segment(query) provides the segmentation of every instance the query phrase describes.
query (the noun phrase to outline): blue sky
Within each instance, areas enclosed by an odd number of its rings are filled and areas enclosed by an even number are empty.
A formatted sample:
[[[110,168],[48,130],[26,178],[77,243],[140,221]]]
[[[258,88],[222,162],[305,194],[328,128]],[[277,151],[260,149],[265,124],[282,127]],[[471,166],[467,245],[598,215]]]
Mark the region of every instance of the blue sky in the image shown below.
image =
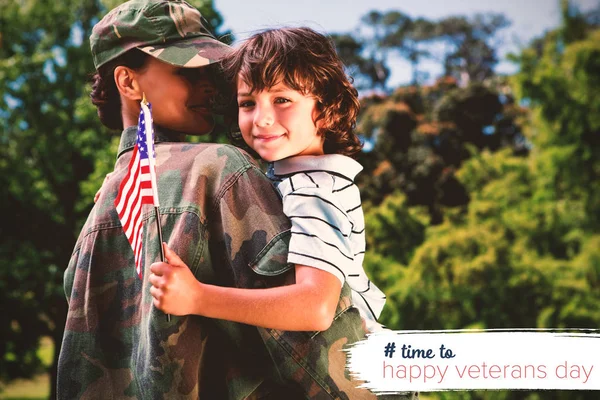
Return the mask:
[[[479,12],[502,12],[512,21],[512,25],[501,33],[504,52],[515,51],[524,46],[529,40],[558,25],[560,20],[559,0],[394,0],[373,0],[362,2],[347,0],[302,0],[282,1],[254,0],[250,1],[230,0],[215,0],[215,7],[224,17],[224,27],[232,30],[237,39],[242,39],[261,29],[277,26],[293,26],[306,25],[322,32],[351,32],[356,29],[362,16],[373,9],[381,11],[399,10],[413,17],[425,17],[431,19],[437,19],[451,15],[472,15]],[[390,61],[393,73],[388,83],[392,86],[409,82],[411,71],[407,63],[397,58]],[[599,0],[571,0],[582,10],[589,10],[597,4]],[[498,65],[497,72],[514,72],[515,66],[507,62],[502,62]],[[436,67],[432,64],[423,66],[435,76],[437,72]]]

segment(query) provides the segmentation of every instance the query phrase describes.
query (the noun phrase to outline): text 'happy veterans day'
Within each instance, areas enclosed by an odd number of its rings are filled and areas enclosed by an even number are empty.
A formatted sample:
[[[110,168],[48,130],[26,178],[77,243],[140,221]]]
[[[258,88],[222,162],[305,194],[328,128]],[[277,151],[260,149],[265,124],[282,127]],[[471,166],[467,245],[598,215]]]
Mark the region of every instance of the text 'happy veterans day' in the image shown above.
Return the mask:
[[[418,363],[411,363],[410,360],[431,360],[436,358],[451,361],[458,355],[453,350],[441,344],[438,349],[427,348],[427,349],[414,348],[409,344],[404,343],[397,346],[395,342],[389,342],[384,347],[384,355],[388,360],[384,359],[382,366],[382,375],[384,379],[399,380],[405,380],[411,383],[418,381],[425,383],[432,382],[441,384],[454,373],[453,379],[458,378],[462,380],[511,380],[532,379],[541,380],[548,379],[571,380],[576,381],[581,384],[587,383],[590,379],[594,370],[594,365],[584,365],[572,364],[567,361],[550,365],[542,364],[505,364],[488,363],[484,361],[476,364],[438,363],[427,364],[422,361]],[[395,362],[394,358],[402,358],[401,363]]]

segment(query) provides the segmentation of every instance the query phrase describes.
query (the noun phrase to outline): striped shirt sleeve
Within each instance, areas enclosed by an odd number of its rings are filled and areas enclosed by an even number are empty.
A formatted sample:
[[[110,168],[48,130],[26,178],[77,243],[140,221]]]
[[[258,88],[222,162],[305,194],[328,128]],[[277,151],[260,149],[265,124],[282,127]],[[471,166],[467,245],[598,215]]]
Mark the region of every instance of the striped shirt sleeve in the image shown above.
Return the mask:
[[[311,266],[334,274],[343,283],[347,278],[346,274],[354,260],[350,238],[353,226],[344,208],[336,199],[328,189],[316,187],[305,187],[289,191],[283,198],[284,212],[290,220],[292,225],[288,259],[289,263]]]

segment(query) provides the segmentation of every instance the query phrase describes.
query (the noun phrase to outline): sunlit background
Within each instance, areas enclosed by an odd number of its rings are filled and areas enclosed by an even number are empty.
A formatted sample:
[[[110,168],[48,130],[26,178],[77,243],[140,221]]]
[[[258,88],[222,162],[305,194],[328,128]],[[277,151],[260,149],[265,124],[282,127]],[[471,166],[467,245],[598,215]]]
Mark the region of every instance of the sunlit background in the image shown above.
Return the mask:
[[[360,29],[360,20],[372,10],[383,12],[397,10],[413,18],[424,17],[435,21],[452,15],[472,16],[478,13],[502,13],[511,21],[511,25],[499,33],[497,40],[501,56],[527,46],[530,40],[548,30],[556,28],[561,22],[560,0],[507,0],[503,1],[489,0],[431,0],[425,1],[403,0],[380,0],[348,2],[344,0],[311,0],[283,2],[265,0],[253,1],[215,0],[215,7],[224,18],[224,28],[231,30],[237,39],[242,39],[259,30],[277,26],[294,26],[307,25],[322,32],[339,33],[349,33]],[[388,81],[391,86],[409,83],[411,78],[409,62],[394,56],[390,63],[392,73]],[[598,6],[598,0],[575,0],[571,2],[582,11],[589,11]],[[517,65],[501,59],[495,70],[500,73],[514,73]],[[441,67],[437,64],[424,59],[422,67],[433,77],[441,73]]]
[[[366,147],[357,160],[365,167],[357,179],[365,211],[367,246],[364,269],[388,297],[381,321],[392,329],[535,328],[599,328],[600,320],[600,6],[595,0],[524,0],[330,1],[324,0],[280,1],[189,0],[214,25],[217,36],[234,43],[263,28],[306,25],[331,35],[361,95],[361,112],[356,128]],[[93,70],[88,38],[92,26],[119,0],[1,0],[0,5],[0,176],[2,221],[0,231],[0,399],[54,399],[55,367],[66,315],[62,275],[99,186],[114,164],[119,134],[103,128],[89,99],[89,77]],[[595,392],[449,392],[421,395],[424,399],[477,400],[597,400]],[[225,143],[229,140],[223,132],[215,132],[203,140]]]

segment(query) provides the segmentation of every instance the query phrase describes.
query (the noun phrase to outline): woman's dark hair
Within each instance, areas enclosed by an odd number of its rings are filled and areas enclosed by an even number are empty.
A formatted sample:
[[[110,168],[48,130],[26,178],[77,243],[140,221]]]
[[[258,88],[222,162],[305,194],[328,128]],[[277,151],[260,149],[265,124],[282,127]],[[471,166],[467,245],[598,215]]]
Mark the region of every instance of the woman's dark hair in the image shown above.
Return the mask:
[[[145,65],[149,55],[137,49],[133,49],[101,66],[92,76],[92,90],[90,95],[92,102],[97,108],[98,115],[102,124],[111,129],[118,130],[123,130],[123,125],[121,111],[121,102],[119,93],[114,78],[114,71],[117,66],[125,66],[135,70],[142,69]]]
[[[316,97],[318,114],[315,122],[322,121],[320,132],[324,137],[324,153],[329,154],[341,154],[354,157],[362,148],[362,144],[354,131],[356,120],[360,106],[357,90],[352,86],[351,81],[345,74],[343,64],[337,54],[332,41],[327,37],[309,28],[303,27],[273,29],[258,33],[250,37],[222,61],[225,78],[235,87],[239,78],[250,87],[252,92],[268,89],[281,82],[292,89]],[[237,107],[235,107],[235,115],[231,115],[237,122]]]

